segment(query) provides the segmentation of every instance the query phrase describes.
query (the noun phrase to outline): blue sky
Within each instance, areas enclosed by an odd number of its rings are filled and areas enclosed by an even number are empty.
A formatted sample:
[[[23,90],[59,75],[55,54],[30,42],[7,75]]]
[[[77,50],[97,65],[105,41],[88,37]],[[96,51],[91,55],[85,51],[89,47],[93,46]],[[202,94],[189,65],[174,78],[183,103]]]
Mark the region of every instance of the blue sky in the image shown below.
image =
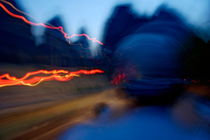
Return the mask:
[[[102,29],[107,18],[111,11],[111,9],[116,2],[112,0],[19,0],[27,12],[31,15],[37,19],[37,22],[45,22],[51,18],[55,15],[62,15],[64,22],[66,30],[71,34],[76,33],[78,33],[78,29],[83,26],[87,27],[88,34],[93,37],[100,38],[102,30]]]
[[[87,28],[88,33],[91,37],[95,37],[99,40],[101,40],[102,33],[104,24],[108,17],[111,13],[113,8],[116,4],[123,3],[133,3],[134,8],[140,13],[138,14],[151,15],[157,8],[157,7],[163,3],[167,3],[171,7],[176,9],[183,14],[183,18],[199,30],[205,31],[210,28],[209,23],[210,22],[209,18],[210,9],[209,11],[210,4],[210,0],[16,0],[23,6],[27,13],[31,15],[36,18],[36,22],[46,22],[51,18],[56,15],[62,15],[66,30],[69,34],[78,33],[79,28],[83,26]]]

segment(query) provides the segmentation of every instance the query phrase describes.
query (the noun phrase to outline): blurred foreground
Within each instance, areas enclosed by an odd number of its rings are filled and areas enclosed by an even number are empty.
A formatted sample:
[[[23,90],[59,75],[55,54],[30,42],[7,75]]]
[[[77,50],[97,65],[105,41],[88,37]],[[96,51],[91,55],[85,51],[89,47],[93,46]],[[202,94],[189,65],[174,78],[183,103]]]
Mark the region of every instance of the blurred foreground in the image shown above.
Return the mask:
[[[91,75],[87,76],[77,77],[65,83],[56,81],[50,81],[42,83],[39,85],[34,87],[20,86],[2,87],[0,93],[1,96],[0,101],[0,106],[1,110],[0,114],[0,139],[11,139],[22,137],[25,139],[41,138],[45,139],[49,136],[53,136],[63,129],[70,126],[75,123],[85,120],[93,116],[90,111],[83,111],[93,107],[98,102],[107,100],[111,93],[108,92],[108,94],[102,93],[99,94],[98,92],[111,88],[105,76],[100,74],[96,75]],[[1,65],[1,73],[9,73],[12,75],[19,77],[23,76],[26,72],[30,71],[34,71],[40,69],[58,69],[60,68],[42,66],[12,65]],[[67,70],[73,71],[78,69],[76,68],[64,68]]]
[[[75,40],[71,39],[66,40],[64,30],[65,26],[61,16],[55,16],[46,23],[47,27],[42,35],[32,34],[34,26],[38,25],[37,30],[42,30],[41,24],[32,23],[27,20],[30,16],[24,13],[18,3],[0,0],[1,10],[0,18],[5,22],[0,22],[0,48],[0,75],[8,73],[12,76],[21,77],[27,73],[42,70],[67,70],[71,75],[71,71],[99,69],[106,73],[90,75],[81,74],[69,79],[65,72],[55,74],[54,81],[39,81],[42,74],[49,77],[49,73],[41,73],[20,80],[13,77],[2,76],[0,80],[4,84],[8,81],[17,82],[17,86],[3,87],[0,82],[0,139],[37,140],[49,140],[54,139],[69,140],[97,140],[118,139],[128,140],[132,139],[151,140],[209,140],[210,135],[210,68],[209,64],[210,58],[209,40],[204,31],[200,32],[190,25],[189,19],[184,19],[184,13],[166,4],[160,5],[151,17],[139,13],[129,4],[116,5],[105,23],[102,39],[104,46],[100,48],[98,54],[93,58],[92,46],[86,33],[86,24],[81,27],[78,35],[74,34],[73,36],[81,36]],[[29,79],[37,86],[32,87],[26,86]]]

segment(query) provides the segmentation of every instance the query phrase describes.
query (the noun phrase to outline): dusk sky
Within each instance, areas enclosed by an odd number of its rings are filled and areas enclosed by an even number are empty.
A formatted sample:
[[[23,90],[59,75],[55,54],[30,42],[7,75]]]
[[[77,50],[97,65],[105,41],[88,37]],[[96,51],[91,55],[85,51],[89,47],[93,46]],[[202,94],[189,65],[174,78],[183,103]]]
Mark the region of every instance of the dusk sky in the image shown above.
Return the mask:
[[[171,7],[175,8],[182,13],[184,18],[191,24],[195,26],[200,29],[205,30],[210,27],[209,24],[209,10],[210,5],[209,0],[16,0],[23,6],[27,13],[31,15],[36,18],[36,22],[46,22],[51,18],[56,15],[62,15],[66,30],[69,34],[78,33],[79,28],[83,26],[87,27],[87,32],[91,37],[95,37],[99,40],[101,40],[102,33],[104,26],[105,22],[111,13],[114,6],[121,3],[132,3],[134,8],[140,13],[138,14],[150,15],[156,10],[158,6],[164,3],[168,4]]]

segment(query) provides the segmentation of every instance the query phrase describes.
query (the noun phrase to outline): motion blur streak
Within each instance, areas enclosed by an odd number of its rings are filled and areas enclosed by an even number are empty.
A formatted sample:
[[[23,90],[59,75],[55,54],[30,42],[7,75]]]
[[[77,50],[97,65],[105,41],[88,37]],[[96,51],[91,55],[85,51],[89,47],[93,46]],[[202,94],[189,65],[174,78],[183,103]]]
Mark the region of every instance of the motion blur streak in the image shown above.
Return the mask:
[[[42,70],[26,73],[22,78],[18,78],[13,76],[10,76],[8,73],[0,76],[0,87],[11,86],[19,85],[30,86],[35,86],[41,83],[41,82],[48,81],[56,80],[57,81],[68,81],[75,77],[79,77],[81,74],[90,75],[96,74],[99,73],[104,73],[104,71],[98,69],[94,69],[92,70],[80,70],[72,72],[65,70],[52,70],[50,71],[46,70]],[[47,76],[41,76],[39,75],[44,75],[43,74]],[[37,76],[38,75],[40,76]]]
[[[1,0],[0,1],[9,5],[15,10],[20,13],[28,16],[34,19],[32,16],[22,11],[17,8],[11,3],[9,1]]]
[[[66,39],[70,39],[77,36],[79,37],[83,36],[92,41],[101,44],[99,45],[103,45],[103,43],[99,41],[95,38],[92,38],[90,37],[86,34],[73,34],[69,36],[64,30],[62,26],[55,27],[53,26],[47,25],[43,23],[35,23],[28,20],[24,17],[20,15],[15,14],[10,11],[1,3],[0,2],[0,6],[6,13],[15,18],[23,20],[25,23],[36,26],[42,26],[49,29],[52,29],[60,31],[64,36]],[[12,7],[14,8],[14,4]],[[17,9],[16,7],[15,9]]]
[[[8,1],[2,0],[0,0],[0,2],[2,2],[9,5],[10,7],[11,5],[11,9],[12,8],[16,11],[29,17],[34,20],[35,20],[35,18],[27,13],[26,13],[23,11],[22,11],[14,6],[13,4]],[[46,24],[51,26],[54,27],[56,26],[51,25],[53,24],[47,23]]]

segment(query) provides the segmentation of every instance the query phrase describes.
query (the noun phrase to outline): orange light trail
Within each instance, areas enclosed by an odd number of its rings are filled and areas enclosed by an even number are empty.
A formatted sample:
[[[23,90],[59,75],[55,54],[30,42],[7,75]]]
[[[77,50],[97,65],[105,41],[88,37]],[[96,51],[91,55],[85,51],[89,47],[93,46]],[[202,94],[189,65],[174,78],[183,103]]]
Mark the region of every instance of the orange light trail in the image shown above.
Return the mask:
[[[0,0],[0,2],[2,2],[10,6],[12,7],[10,8],[12,8],[16,11],[31,18],[31,19],[35,20],[37,18],[35,18],[27,13],[26,13],[23,11],[22,11],[16,7],[11,3],[8,1],[4,0]],[[55,27],[51,24],[49,23],[48,23],[45,24]]]
[[[85,37],[89,40],[91,40],[93,42],[100,43],[98,44],[102,45],[104,44],[95,38],[92,38],[90,37],[86,34],[76,34],[68,35],[64,30],[62,26],[58,26],[58,27],[45,24],[46,23],[35,23],[30,21],[23,16],[15,14],[10,11],[1,3],[0,2],[0,6],[6,13],[15,18],[20,19],[26,23],[34,26],[40,26],[50,29],[52,29],[60,31],[66,39],[70,39],[77,36],[78,37],[84,36]],[[8,4],[14,9],[16,10],[17,11],[21,11],[16,8],[16,7],[14,8],[14,4],[13,6],[10,2],[10,5],[9,2],[5,1],[3,2],[6,2]],[[23,13],[22,11],[21,13]]]
[[[74,78],[75,77],[79,77],[83,74],[84,75],[90,75],[104,73],[104,71],[98,69],[94,69],[92,70],[80,70],[72,72],[65,70],[50,70],[52,71],[44,70],[40,70],[32,72],[29,72],[25,74],[22,78],[18,78],[13,76],[10,76],[8,73],[0,76],[0,87],[13,86],[19,85],[30,86],[36,86],[45,81],[61,81],[63,82],[68,81]],[[43,74],[47,76],[40,76],[38,75],[43,75]]]
[[[31,18],[35,19],[35,18],[28,14],[15,7],[13,4],[8,1],[4,0],[0,0],[0,1],[9,5],[16,11],[22,14],[26,15]],[[52,24],[52,26],[53,26],[53,25]]]
[[[81,74],[90,75],[100,73],[104,73],[104,71],[97,69],[93,69],[95,70],[80,70],[72,72],[65,70],[54,70],[50,71],[46,70],[40,70],[26,73],[22,78],[18,78],[13,76],[10,76],[8,73],[3,75],[0,75],[0,87],[11,86],[19,85],[30,86],[36,86],[45,81],[53,81],[51,80],[60,81],[68,81],[75,77],[80,77]],[[92,41],[100,44],[103,45],[103,43],[99,41],[95,38],[91,38],[86,34],[73,34],[70,36],[65,32],[62,26],[58,26],[58,27],[48,24],[42,23],[35,23],[28,20],[23,16],[15,14],[10,11],[1,3],[0,2],[0,6],[6,13],[15,18],[20,19],[26,23],[32,25],[37,26],[41,26],[50,29],[52,29],[60,31],[64,36],[67,39],[74,38],[72,37],[79,36],[77,37],[83,36]],[[16,11],[20,13],[28,16],[32,18],[34,18],[24,12],[16,8],[13,4],[9,2],[4,0],[0,0],[2,2],[7,4],[13,8]],[[39,76],[41,75],[46,75],[44,76]]]

